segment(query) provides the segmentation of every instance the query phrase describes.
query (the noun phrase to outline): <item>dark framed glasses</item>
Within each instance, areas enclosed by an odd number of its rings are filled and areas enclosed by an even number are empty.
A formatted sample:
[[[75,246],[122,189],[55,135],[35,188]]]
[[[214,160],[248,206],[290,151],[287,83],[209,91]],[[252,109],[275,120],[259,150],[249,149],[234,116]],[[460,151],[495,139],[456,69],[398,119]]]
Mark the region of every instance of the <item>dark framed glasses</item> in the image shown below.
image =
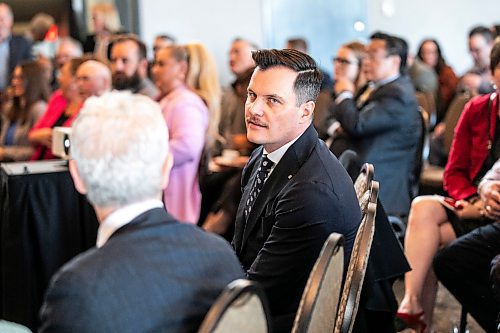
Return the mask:
[[[348,60],[348,59],[340,57],[334,57],[333,60],[334,63],[337,63],[343,65],[357,64],[357,62]]]

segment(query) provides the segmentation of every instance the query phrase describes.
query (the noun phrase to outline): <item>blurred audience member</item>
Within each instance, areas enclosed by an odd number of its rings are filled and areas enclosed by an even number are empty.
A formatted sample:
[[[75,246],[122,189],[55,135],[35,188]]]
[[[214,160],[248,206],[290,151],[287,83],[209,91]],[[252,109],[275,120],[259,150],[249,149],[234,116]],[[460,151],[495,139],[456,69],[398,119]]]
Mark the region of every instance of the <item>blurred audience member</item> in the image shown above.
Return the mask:
[[[287,40],[286,48],[290,49],[294,49],[304,53],[308,55],[308,44],[306,40],[306,39],[299,37],[295,38],[291,38]],[[333,82],[331,77],[328,72],[322,69],[320,69],[322,73],[323,77],[323,81],[322,81],[320,90],[324,91],[331,92],[333,86]]]
[[[17,65],[13,73],[11,83],[7,90],[7,100],[4,106],[4,110],[2,115],[3,119],[0,134],[0,161],[20,161],[29,159],[33,153],[33,149],[28,140],[28,133],[33,126],[46,110],[48,100],[50,93],[49,85],[44,74],[44,70],[38,62],[34,61]]]
[[[172,46],[176,43],[176,39],[172,36],[167,34],[161,34],[156,36],[153,45],[153,53],[155,58],[156,54],[160,49],[165,47]]]
[[[421,127],[421,122],[413,86],[409,78],[405,75],[407,54],[406,44],[399,38],[382,33],[377,33],[372,36],[367,49],[367,56],[365,60],[365,73],[369,82],[357,92],[355,84],[347,78],[336,78],[334,89],[337,96],[333,108],[333,117],[341,124],[337,130],[339,134],[347,135],[349,142],[343,146],[352,147],[364,162],[372,163],[376,171],[376,179],[381,183],[380,198],[389,215],[405,216],[408,212],[413,194],[413,187],[416,183],[414,168],[420,133],[416,129]],[[335,139],[331,149],[335,149]]]
[[[32,43],[31,47],[33,56],[36,57],[41,56],[46,58],[53,59],[55,55],[57,38],[57,35],[50,37],[54,37],[49,40],[46,39],[48,31],[52,28],[52,30],[56,22],[52,16],[42,12],[43,13],[38,13],[30,19],[29,30],[29,38],[31,38]]]
[[[363,62],[365,61],[366,53],[366,47],[362,43],[355,41],[342,45],[338,50],[336,55],[333,59],[333,67],[334,77],[339,80],[349,80],[354,86],[354,93],[357,93],[367,82],[365,74],[363,70]],[[320,138],[325,139],[332,136],[336,128],[340,125],[337,121],[332,124],[334,120],[331,116],[332,109],[322,117],[315,111],[314,123]],[[335,146],[337,148],[340,146],[339,141],[343,135],[339,135],[334,138],[338,141]],[[326,142],[330,147],[333,138]],[[340,153],[333,151],[336,156],[340,156]],[[336,98],[334,90],[332,96]],[[342,147],[339,151],[345,151]],[[330,108],[332,106],[330,102]]]
[[[247,89],[254,67],[254,62],[252,58],[252,52],[259,48],[253,43],[244,39],[236,38],[233,42],[229,54],[229,64],[231,72],[237,77],[228,88],[224,89],[221,105],[221,112],[220,131],[226,142],[223,148],[238,150],[240,154],[247,155],[250,153],[251,146],[246,139],[246,131],[244,111],[244,107],[247,95]]]
[[[80,97],[84,100],[91,96],[99,96],[106,92],[111,90],[111,86],[112,78],[110,69],[104,63],[94,60],[88,60],[79,66],[76,73],[77,81]]]
[[[151,82],[147,76],[147,50],[145,44],[136,37],[132,35],[123,35],[114,40],[111,47],[111,55],[110,59],[113,84],[113,88],[119,90],[129,90],[133,93],[137,93],[145,95],[155,100],[158,96],[159,92],[155,85]]]
[[[164,200],[167,210],[179,220],[190,223],[197,223],[200,213],[201,197],[198,172],[201,158],[206,143],[207,133],[210,140],[207,144],[212,143],[216,137],[216,129],[220,104],[220,90],[214,63],[205,48],[198,44],[187,47],[178,45],[164,48],[158,51],[152,71],[155,82],[163,97],[160,103],[165,120],[169,129],[170,145],[174,159],[171,182],[164,192]]]
[[[114,34],[121,32],[121,24],[118,11],[113,3],[97,3],[92,8],[92,16],[93,30],[94,34],[87,36],[87,37],[83,44],[84,53],[93,53],[98,60],[105,62],[107,62],[109,58],[109,44],[110,44]]]
[[[439,252],[434,259],[433,266],[438,278],[443,284],[456,298],[481,326],[487,332],[496,332],[498,316],[500,312],[500,301],[498,297],[498,267],[498,260],[493,259],[500,254],[500,199],[500,164],[498,160],[493,167],[485,176],[477,188],[483,202],[484,209],[483,213],[489,218],[498,223],[491,223],[476,229],[469,233],[457,239]],[[493,281],[490,280],[490,268],[493,264]],[[500,66],[495,70],[500,73]]]
[[[410,54],[408,57],[408,74],[414,86],[416,91],[424,93],[431,93],[434,99],[436,98],[438,89],[438,76],[432,68],[424,63],[421,59],[417,58],[413,58]]]
[[[59,43],[55,53],[54,62],[55,67],[51,84],[52,88],[55,92],[59,87],[58,77],[64,64],[70,60],[77,57],[81,57],[83,54],[83,50],[80,42],[70,37],[64,37],[59,40]]]
[[[217,156],[222,154],[222,158],[218,157],[212,160],[215,164],[214,173],[208,173],[202,180],[202,188],[203,198],[200,219],[204,229],[213,232],[223,235],[230,241],[232,239],[236,212],[241,196],[240,184],[241,180],[241,170],[248,159],[247,158],[254,146],[247,140],[244,109],[247,96],[247,89],[254,67],[254,63],[251,53],[259,48],[253,43],[241,38],[236,38],[232,43],[229,54],[229,65],[232,72],[236,77],[232,84],[223,91],[221,106],[221,118],[219,128],[225,142],[210,154]],[[234,155],[230,161],[224,158],[225,153],[227,157],[228,152]]]
[[[152,78],[152,67],[154,63],[154,59],[156,59],[156,55],[158,51],[162,48],[175,45],[176,44],[176,40],[173,36],[166,34],[160,34],[155,37],[153,44],[153,60],[148,63],[148,76],[151,80]],[[158,99],[161,99],[162,96],[159,96]]]
[[[4,90],[10,81],[11,74],[18,63],[23,60],[31,59],[31,48],[28,42],[24,37],[13,35],[11,33],[12,26],[14,21],[13,13],[10,7],[5,3],[0,3],[0,91]]]
[[[481,213],[484,209],[484,202],[480,200],[477,191],[477,185],[483,176],[500,156],[500,138],[497,126],[500,91],[497,87],[497,92],[473,98],[465,107],[455,130],[452,146],[444,175],[444,188],[453,199],[446,205],[441,197],[433,196],[422,196],[415,199],[412,203],[405,240],[405,253],[413,270],[405,275],[405,295],[400,305],[398,315],[401,329],[408,326],[428,327],[431,332],[432,318],[437,288],[437,281],[431,266],[433,258],[439,248],[448,244],[458,237],[467,234],[472,230],[480,226],[491,223],[490,219],[482,217]],[[500,86],[500,43],[497,43],[491,53],[490,69],[494,76],[495,85]],[[459,200],[456,204],[453,200]]]
[[[353,41],[341,46],[333,60],[334,62],[334,77],[337,78],[347,79],[353,83],[355,87],[355,91],[357,91],[367,83],[366,75],[363,71],[363,63],[366,57],[366,47],[361,42]]]
[[[425,39],[420,45],[418,50],[417,57],[425,64],[433,69],[438,76],[437,110],[438,114],[437,121],[440,121],[443,117],[455,94],[458,82],[458,79],[453,70],[446,62],[442,54],[440,46],[436,40],[432,39]]]
[[[477,26],[472,29],[469,34],[469,50],[474,62],[474,66],[466,72],[461,79],[459,89],[473,96],[480,94],[484,94],[492,92],[494,90],[490,80],[492,80],[491,73],[489,69],[490,60],[489,56],[494,42],[493,34],[489,28],[482,26]]]
[[[79,66],[88,59],[77,57],[68,61],[62,66],[58,79],[60,87],[51,97],[46,112],[33,127],[29,133],[29,141],[36,148],[31,160],[38,160],[53,159],[57,157],[52,154],[52,131],[55,126],[70,127],[81,107],[82,100],[79,93],[76,76],[76,72]]]
[[[82,56],[83,52],[81,44],[76,40],[70,37],[64,37],[59,40],[59,44],[55,56],[55,62],[57,69],[61,69],[66,62],[74,58]]]
[[[162,189],[167,186],[173,161],[169,148],[168,131],[162,118],[160,106],[147,97],[126,92],[113,92],[88,99],[73,126],[70,169],[77,190],[86,196],[94,208],[100,223],[96,246],[70,261],[55,274],[48,289],[41,311],[41,333],[56,332],[195,332],[211,306],[228,283],[243,276],[240,264],[228,243],[193,226],[180,223],[165,210],[161,201]]]

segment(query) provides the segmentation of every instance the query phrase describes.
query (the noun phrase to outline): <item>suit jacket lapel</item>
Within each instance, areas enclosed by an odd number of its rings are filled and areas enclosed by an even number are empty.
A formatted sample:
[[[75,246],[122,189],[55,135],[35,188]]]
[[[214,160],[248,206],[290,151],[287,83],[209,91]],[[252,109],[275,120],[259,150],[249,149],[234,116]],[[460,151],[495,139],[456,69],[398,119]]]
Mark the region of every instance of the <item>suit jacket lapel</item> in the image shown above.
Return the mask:
[[[285,187],[288,182],[292,180],[315,146],[317,142],[317,133],[311,125],[303,134],[287,151],[277,165],[267,180],[257,198],[247,219],[246,224],[240,225],[244,227],[239,250],[242,250],[250,234],[264,213],[263,211],[272,199]],[[243,215],[237,217],[237,221],[244,221],[244,216],[239,208],[238,213]],[[256,170],[253,170],[250,182],[255,178]],[[242,200],[246,200],[248,193],[244,193]]]
[[[245,227],[246,220],[244,214],[244,204],[248,198],[250,194],[250,187],[247,191],[243,190],[248,186],[246,185],[252,186],[256,176],[257,172],[258,162],[262,154],[263,148],[262,146],[256,149],[255,149],[250,158],[242,173],[242,188],[243,194],[238,208],[237,213],[235,220],[235,233],[233,239],[233,246],[236,252],[236,253],[240,253],[242,243],[243,231]]]

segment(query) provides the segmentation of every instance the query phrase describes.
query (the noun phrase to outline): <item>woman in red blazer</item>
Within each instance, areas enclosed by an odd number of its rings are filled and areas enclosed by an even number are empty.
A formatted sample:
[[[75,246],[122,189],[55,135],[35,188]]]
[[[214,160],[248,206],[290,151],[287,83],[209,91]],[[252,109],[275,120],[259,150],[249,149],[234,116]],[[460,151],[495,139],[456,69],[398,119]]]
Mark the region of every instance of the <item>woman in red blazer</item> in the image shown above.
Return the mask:
[[[483,204],[477,193],[477,187],[480,180],[500,156],[500,128],[496,130],[499,115],[500,73],[500,41],[492,49],[490,66],[497,89],[494,93],[476,97],[466,105],[456,128],[451,150],[444,174],[444,188],[452,198],[445,200],[439,196],[420,196],[413,201],[409,216],[408,226],[405,239],[405,253],[412,268],[411,272],[405,274],[405,295],[398,310],[396,322],[399,330],[409,326],[422,332],[428,327],[432,332],[432,315],[437,287],[437,280],[431,268],[433,257],[440,248],[462,235],[482,225],[493,222],[483,216]]]

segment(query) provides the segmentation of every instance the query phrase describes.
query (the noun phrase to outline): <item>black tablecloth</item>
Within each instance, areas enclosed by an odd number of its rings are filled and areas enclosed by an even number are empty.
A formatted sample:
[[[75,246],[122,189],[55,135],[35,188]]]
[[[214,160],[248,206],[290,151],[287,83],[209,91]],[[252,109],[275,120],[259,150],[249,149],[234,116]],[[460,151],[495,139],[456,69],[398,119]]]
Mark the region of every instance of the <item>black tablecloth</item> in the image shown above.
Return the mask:
[[[32,174],[9,174],[8,164],[2,164],[0,177],[0,317],[29,327],[35,331],[38,325],[38,312],[51,277],[63,264],[76,255],[95,245],[98,224],[94,211],[85,198],[75,191],[70,175],[66,168],[59,167],[60,171]],[[46,162],[30,162],[24,168],[27,173],[31,166]]]

